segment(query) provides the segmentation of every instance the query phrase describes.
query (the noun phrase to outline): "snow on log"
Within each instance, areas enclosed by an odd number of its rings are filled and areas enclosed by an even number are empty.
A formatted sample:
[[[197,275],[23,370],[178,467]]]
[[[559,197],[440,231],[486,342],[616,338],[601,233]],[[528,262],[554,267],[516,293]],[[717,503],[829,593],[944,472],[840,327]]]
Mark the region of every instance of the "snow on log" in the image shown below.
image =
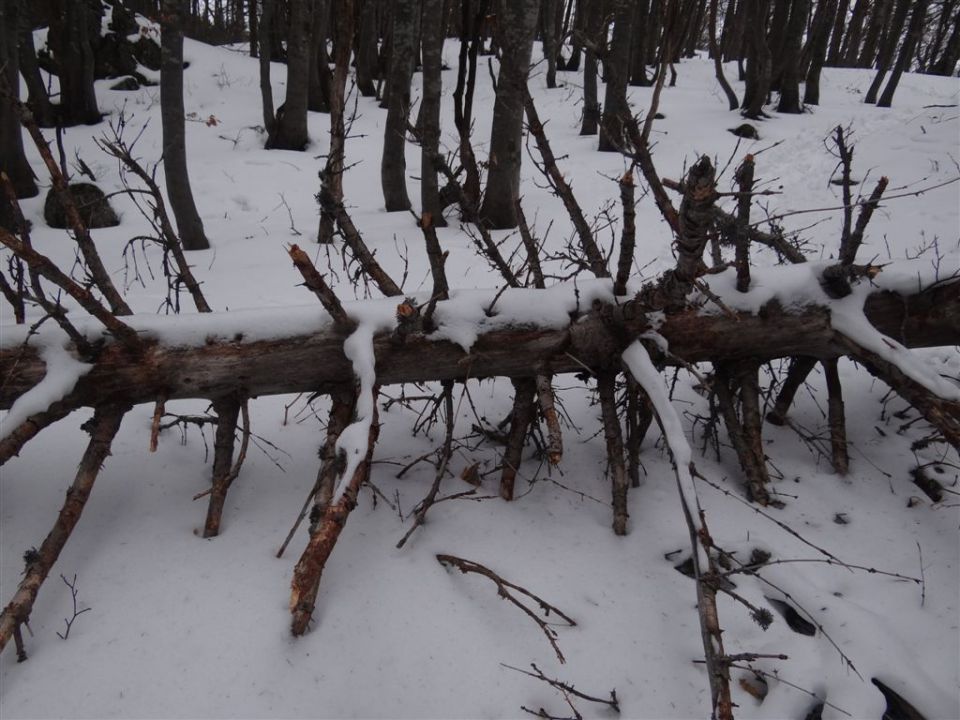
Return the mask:
[[[372,346],[376,382],[381,385],[500,376],[522,377],[615,367],[623,350],[652,327],[636,300],[614,306],[609,279],[547,288],[454,292],[436,307],[437,331],[429,335],[394,333],[395,298],[347,304],[347,313],[361,324],[373,323]],[[299,392],[329,392],[332,387],[355,381],[355,364],[343,353],[348,334],[335,326],[319,308],[312,306],[171,316],[132,316],[125,318],[144,340],[139,351],[117,342],[105,342],[90,368],[58,404],[69,407],[94,406],[105,402],[150,403],[157,397],[210,399],[239,391],[248,397]],[[800,355],[826,359],[847,354],[847,347],[831,324],[830,300],[819,292],[811,275],[797,278],[796,271],[808,265],[767,269],[750,293],[725,292],[736,280],[734,271],[710,279],[713,295],[728,305],[722,313],[711,302],[656,318],[656,330],[667,341],[670,354],[665,363],[753,358],[759,360]],[[960,278],[923,286],[914,274],[911,287],[900,279],[860,290],[864,316],[875,329],[906,347],[960,345]],[[7,409],[45,378],[45,365],[40,348],[24,342],[24,326],[6,326],[0,348],[0,409]],[[91,321],[88,326],[76,323],[91,338],[99,331]],[[60,329],[43,327],[40,332],[61,333]]]

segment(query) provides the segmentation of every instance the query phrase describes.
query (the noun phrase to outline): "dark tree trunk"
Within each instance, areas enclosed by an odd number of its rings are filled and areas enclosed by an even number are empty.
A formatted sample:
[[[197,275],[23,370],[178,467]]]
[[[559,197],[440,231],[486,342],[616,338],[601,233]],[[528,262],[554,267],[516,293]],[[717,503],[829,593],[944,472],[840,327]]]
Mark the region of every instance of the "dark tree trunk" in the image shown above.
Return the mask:
[[[826,55],[830,29],[830,22],[834,15],[837,0],[820,0],[823,4],[823,13],[818,12],[811,30],[809,57],[809,65],[806,76],[804,103],[811,105],[819,105],[820,83],[820,76]]]
[[[25,155],[20,124],[11,103],[0,100],[0,172],[6,173],[10,177],[18,198],[35,197],[38,193],[33,173]],[[19,99],[19,64],[17,48],[19,17],[22,8],[20,0],[0,0],[0,72],[4,72],[4,83],[15,98]],[[1,203],[6,203],[6,199],[0,199]]]
[[[19,24],[19,68],[28,90],[28,98],[27,103],[40,127],[53,127],[55,123],[55,113],[40,72],[35,49],[32,29],[27,17],[21,13]]]
[[[386,211],[391,212],[408,210],[411,206],[406,187],[406,166],[405,155],[406,133],[410,102],[410,86],[417,49],[417,31],[418,3],[414,0],[397,0],[393,5],[392,41],[389,75],[389,106],[385,125],[384,146],[381,165],[381,181]]]
[[[913,5],[909,27],[892,74],[877,103],[877,107],[891,107],[894,94],[903,73],[908,70],[921,38],[928,0],[917,0]]]
[[[363,0],[360,10],[356,65],[357,86],[362,96],[367,97],[376,97],[376,87],[378,48],[377,0]]]
[[[857,0],[852,14],[847,26],[847,31],[841,52],[841,64],[845,67],[852,67],[856,65],[860,49],[864,21],[871,4],[870,0]]]
[[[615,0],[612,6],[614,25],[610,47],[604,61],[605,96],[602,112],[599,142],[599,150],[605,152],[616,152],[627,147],[623,122],[624,117],[630,113],[626,95],[630,54],[630,44],[633,25],[634,10],[632,0]]]
[[[275,120],[271,78],[272,40],[273,7],[275,0],[261,0],[262,8],[260,20],[259,65],[259,76],[263,113],[264,129],[268,137],[272,136],[274,130]]]
[[[840,65],[842,44],[847,12],[849,5],[849,0],[839,0],[835,17],[833,19],[833,26],[826,63],[827,66],[836,67]]]
[[[48,37],[48,41],[53,49],[59,70],[60,90],[59,119],[62,125],[97,124],[101,119],[94,88],[95,72],[95,60],[93,48],[98,38],[102,13],[99,0],[56,0]]]
[[[557,32],[557,0],[542,0],[541,11],[541,26],[543,55],[547,63],[546,82],[547,88],[552,89],[557,87],[556,80],[558,43]]]
[[[572,33],[570,57],[562,69],[572,72],[579,72],[583,47],[579,34],[584,29],[586,12],[583,1],[567,0],[566,12],[561,41]],[[575,4],[573,11],[573,28],[569,27],[571,8]],[[588,2],[587,6],[594,4]]]
[[[746,86],[742,106],[744,116],[755,119],[764,116],[763,107],[770,89],[772,64],[770,49],[767,45],[764,24],[768,5],[766,0],[747,0],[747,16],[746,20],[748,48]]]
[[[706,8],[706,0],[699,0],[694,14],[688,27],[683,55],[684,57],[691,58],[695,57],[695,52],[699,45],[703,31]]]
[[[330,12],[330,0],[314,0],[313,16],[309,49],[309,67],[308,110],[326,113],[330,112],[331,73],[329,67],[329,60],[327,52],[327,40],[329,32]]]
[[[646,29],[651,20],[649,13],[649,0],[636,0],[633,40],[631,48],[631,63],[629,84],[633,86],[652,86],[652,80],[647,76],[646,67],[647,48],[646,44],[647,34]],[[594,34],[594,43],[600,39],[596,37],[599,32]],[[591,7],[600,3],[590,3]],[[599,12],[599,8],[595,11],[591,10],[587,12]]]
[[[461,0],[461,37],[457,81],[454,91],[454,121],[458,132],[460,161],[465,173],[463,185],[464,201],[461,205],[461,218],[468,222],[476,222],[478,218],[480,191],[480,182],[479,171],[470,140],[472,120],[472,110],[477,71],[477,58],[481,41],[479,26],[481,20],[486,13],[487,0],[481,0],[476,4],[470,0]]]
[[[802,113],[799,88],[800,76],[799,68],[801,45],[809,7],[809,0],[793,0],[781,60],[782,64],[778,112],[797,114]]]
[[[251,58],[257,58],[259,55],[259,32],[257,6],[257,0],[248,0],[249,53]]]
[[[494,104],[486,191],[480,213],[481,220],[493,228],[512,228],[517,226],[516,202],[519,197],[519,184],[522,155],[522,138],[525,94],[533,41],[536,29],[538,4],[536,0],[502,0],[499,7],[499,19],[501,58],[496,97]]]
[[[594,47],[601,42],[601,33],[603,25],[602,10],[599,2],[588,3],[585,13],[585,34],[590,43],[586,48],[584,66],[583,86],[584,90],[584,107],[580,135],[593,135],[598,133],[600,117],[600,107],[598,99],[598,60]],[[643,66],[643,57],[640,64]]]
[[[422,124],[421,181],[421,202],[423,215],[429,214],[433,226],[446,226],[439,197],[438,174],[435,162],[439,152],[441,95],[442,85],[441,67],[444,36],[443,8],[444,0],[423,0],[421,35],[423,70],[423,96],[420,113]]]
[[[736,110],[739,106],[739,102],[737,97],[725,77],[722,66],[721,53],[717,44],[716,31],[718,0],[710,0],[710,7],[708,23],[709,43],[710,54],[713,58],[715,73],[718,82],[726,95],[728,102],[729,110]]]
[[[950,76],[955,73],[957,64],[960,59],[960,10],[953,19],[953,27],[949,38],[940,57],[936,62],[932,69],[932,73],[943,76]]]
[[[267,147],[273,149],[281,149],[303,151],[309,143],[307,120],[309,88],[311,19],[312,0],[289,0],[289,22],[287,52],[287,78],[285,102],[278,110],[273,134],[268,138]]]
[[[877,63],[877,72],[865,96],[864,103],[875,103],[881,87],[894,58],[900,34],[896,29],[904,27],[911,4],[911,0],[898,0],[891,20],[891,28],[882,42]]]
[[[175,217],[180,238],[185,250],[201,250],[209,248],[209,243],[205,235],[203,225],[196,208],[190,185],[186,158],[183,89],[183,54],[182,13],[186,5],[185,0],[163,0],[161,30],[162,58],[160,88],[164,170],[167,193]]]
[[[872,67],[877,56],[879,42],[883,30],[887,23],[893,0],[877,0],[873,8],[866,34],[857,64],[861,68],[868,68]],[[897,28],[892,28],[893,32],[897,32]]]
[[[787,32],[792,4],[791,0],[773,0],[772,14],[769,24],[769,30],[766,35],[767,45],[771,52],[772,64],[770,89],[777,92],[780,88],[780,83],[783,67],[783,61],[787,36]]]

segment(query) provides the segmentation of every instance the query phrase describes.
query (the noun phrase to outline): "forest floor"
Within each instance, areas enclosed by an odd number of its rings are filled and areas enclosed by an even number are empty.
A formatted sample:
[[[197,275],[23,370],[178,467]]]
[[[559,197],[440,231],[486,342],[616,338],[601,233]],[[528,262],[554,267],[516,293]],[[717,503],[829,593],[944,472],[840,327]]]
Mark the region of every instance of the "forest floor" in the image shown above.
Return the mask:
[[[710,703],[692,581],[674,568],[689,556],[688,538],[667,453],[655,428],[643,444],[644,484],[629,494],[629,535],[613,536],[604,441],[592,384],[567,375],[556,380],[568,423],[564,461],[552,471],[531,444],[525,453],[516,502],[482,498],[497,495],[499,446],[471,430],[480,420],[492,427],[510,411],[512,388],[507,380],[471,382],[454,390],[457,448],[441,495],[471,490],[460,474],[477,462],[482,484],[475,495],[439,504],[402,550],[395,549],[436,472],[428,461],[397,472],[442,443],[442,423],[413,436],[411,429],[433,388],[383,388],[380,437],[371,479],[384,497],[365,489],[325,570],[312,631],[291,639],[287,606],[291,570],[307,538],[302,528],[282,559],[275,556],[314,481],[328,400],[267,397],[251,402],[254,443],[227,501],[221,537],[200,539],[206,502],[191,499],[210,485],[211,429],[167,429],[156,453],[148,452],[152,406],[135,407],[121,430],[82,519],[35,605],[25,664],[9,649],[0,660],[0,714],[5,718],[269,717],[494,718],[525,716],[522,707],[570,716],[560,692],[509,667],[537,667],[591,695],[605,697],[615,688],[623,718],[706,718]],[[741,471],[721,429],[719,451],[703,439],[706,404],[690,374],[679,372],[674,389],[701,472],[726,493],[702,484],[698,493],[716,543],[745,560],[756,547],[789,562],[735,579],[739,595],[774,610],[774,623],[764,632],[743,607],[721,595],[718,606],[727,652],[782,653],[790,659],[752,663],[771,676],[762,704],[739,687],[750,671],[734,670],[737,717],[803,719],[820,698],[825,718],[881,718],[886,702],[870,678],[889,684],[928,718],[960,718],[960,560],[957,457],[935,446],[911,449],[927,430],[886,388],[852,363],[841,361],[852,468],[845,478],[830,470],[822,375],[798,395],[790,427],[764,426],[774,492],[785,505],[769,514],[847,563],[923,579],[922,583],[815,562],[825,557],[744,503]],[[328,116],[310,113],[311,146],[303,153],[264,150],[257,64],[244,51],[186,42],[185,94],[191,184],[213,249],[188,255],[215,310],[319,306],[304,289],[285,249],[294,242],[337,275],[335,289],[346,302],[362,298],[334,248],[316,246],[318,172],[327,146]],[[867,71],[824,69],[821,105],[797,117],[777,115],[759,125],[760,141],[740,140],[727,131],[742,121],[727,106],[705,58],[681,62],[677,86],[663,91],[653,157],[662,176],[678,179],[702,153],[715,157],[725,191],[743,154],[754,153],[761,187],[779,191],[761,202],[771,214],[840,204],[827,137],[840,124],[852,132],[857,190],[867,196],[880,175],[891,176],[889,195],[933,187],[959,174],[958,79],[905,74],[891,110],[861,104],[872,75]],[[85,411],[47,430],[4,467],[0,493],[0,593],[6,603],[20,578],[23,552],[43,540],[83,451]],[[347,145],[346,204],[376,257],[413,293],[430,292],[429,265],[412,215],[383,212],[378,175],[385,113],[373,99],[349,97],[357,113]],[[597,137],[580,137],[581,75],[560,72],[562,87],[548,91],[539,65],[529,84],[557,156],[589,218],[598,216],[604,248],[620,237],[617,179],[629,166],[621,156],[596,152]],[[956,184],[884,203],[871,222],[859,260],[934,266],[943,277],[960,269],[960,207]],[[101,254],[136,312],[156,313],[167,293],[156,249],[124,246],[148,227],[128,198],[117,196],[121,226],[93,232]],[[564,665],[532,621],[498,595],[489,580],[444,569],[434,557],[441,552],[478,561],[562,609],[578,626],[556,629]],[[152,164],[161,154],[158,87],[125,93],[96,87],[106,123],[125,115],[128,140],[143,129],[134,154]],[[526,156],[523,171],[524,211],[548,251],[561,252],[572,231],[566,215]],[[451,207],[441,237],[451,288],[496,288],[501,281],[478,255]],[[638,203],[635,287],[673,264],[670,233],[649,196]],[[123,189],[117,166],[93,145],[107,126],[70,128],[63,137],[68,159],[78,151],[106,192]],[[800,231],[811,259],[827,259],[839,249],[840,211],[788,216],[781,224]],[[70,268],[75,250],[64,232],[44,226],[41,197],[23,203],[36,248]],[[481,160],[486,154],[493,97],[486,68],[480,68],[473,139]],[[442,142],[454,149],[452,102],[457,47],[446,45]],[[821,627],[813,637],[793,632],[767,598],[802,605]],[[935,504],[912,481],[918,464],[948,489]],[[57,574],[76,579],[82,609],[66,641],[57,636],[72,613],[71,594]],[[420,150],[411,143],[407,154],[410,195],[418,207]],[[957,348],[922,351],[928,361],[957,374]],[[757,284],[778,258],[766,249],[755,252]],[[584,717],[614,717],[606,707],[574,700]],[[167,412],[203,414],[205,403],[176,402]],[[651,89],[630,88],[633,108],[646,109]],[[274,93],[282,100],[286,68],[273,64]],[[494,234],[511,253],[521,240],[506,232]],[[545,270],[559,279],[570,271],[555,260]],[[40,158],[27,150],[43,182]],[[4,328],[14,320],[4,305]]]

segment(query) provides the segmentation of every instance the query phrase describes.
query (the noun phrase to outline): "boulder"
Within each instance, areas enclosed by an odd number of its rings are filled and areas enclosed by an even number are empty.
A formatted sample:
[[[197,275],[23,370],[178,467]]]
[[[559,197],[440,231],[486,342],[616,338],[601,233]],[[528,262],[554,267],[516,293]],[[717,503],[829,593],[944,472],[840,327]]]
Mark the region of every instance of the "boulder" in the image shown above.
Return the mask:
[[[71,183],[69,186],[81,217],[88,228],[112,227],[119,225],[119,218],[108,202],[104,193],[97,186],[90,183]],[[55,228],[69,228],[65,210],[55,190],[51,188],[48,192],[44,205],[44,218],[48,226]]]

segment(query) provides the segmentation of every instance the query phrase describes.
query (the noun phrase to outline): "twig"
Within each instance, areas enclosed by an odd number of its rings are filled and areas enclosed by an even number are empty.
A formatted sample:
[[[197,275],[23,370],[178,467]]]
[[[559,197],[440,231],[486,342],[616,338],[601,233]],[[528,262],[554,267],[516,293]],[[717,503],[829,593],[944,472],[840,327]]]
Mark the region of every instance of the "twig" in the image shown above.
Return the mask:
[[[437,554],[436,558],[441,565],[452,565],[464,573],[476,573],[488,578],[497,586],[499,596],[509,601],[520,609],[536,623],[544,633],[554,650],[560,663],[566,662],[557,642],[557,634],[553,627],[541,618],[514,595],[511,590],[518,592],[534,601],[546,617],[552,612],[566,622],[569,627],[577,626],[576,622],[557,608],[524,588],[506,580],[488,568],[476,562],[445,554]]]
[[[77,600],[78,592],[76,585],[77,575],[74,574],[72,582],[68,580],[63,574],[59,574],[61,579],[71,591],[72,599],[72,610],[73,614],[71,619],[63,618],[66,625],[64,634],[57,631],[57,636],[64,640],[68,639],[72,625],[79,615],[92,609],[88,607],[78,610]]]
[[[534,672],[527,671],[504,663],[500,663],[501,666],[540,680],[561,691],[587,701],[608,706],[616,713],[620,714],[620,708],[615,689],[610,692],[610,699],[601,698],[588,695],[577,690],[572,685],[556,679],[549,678],[538,668],[536,664],[531,663]]]

